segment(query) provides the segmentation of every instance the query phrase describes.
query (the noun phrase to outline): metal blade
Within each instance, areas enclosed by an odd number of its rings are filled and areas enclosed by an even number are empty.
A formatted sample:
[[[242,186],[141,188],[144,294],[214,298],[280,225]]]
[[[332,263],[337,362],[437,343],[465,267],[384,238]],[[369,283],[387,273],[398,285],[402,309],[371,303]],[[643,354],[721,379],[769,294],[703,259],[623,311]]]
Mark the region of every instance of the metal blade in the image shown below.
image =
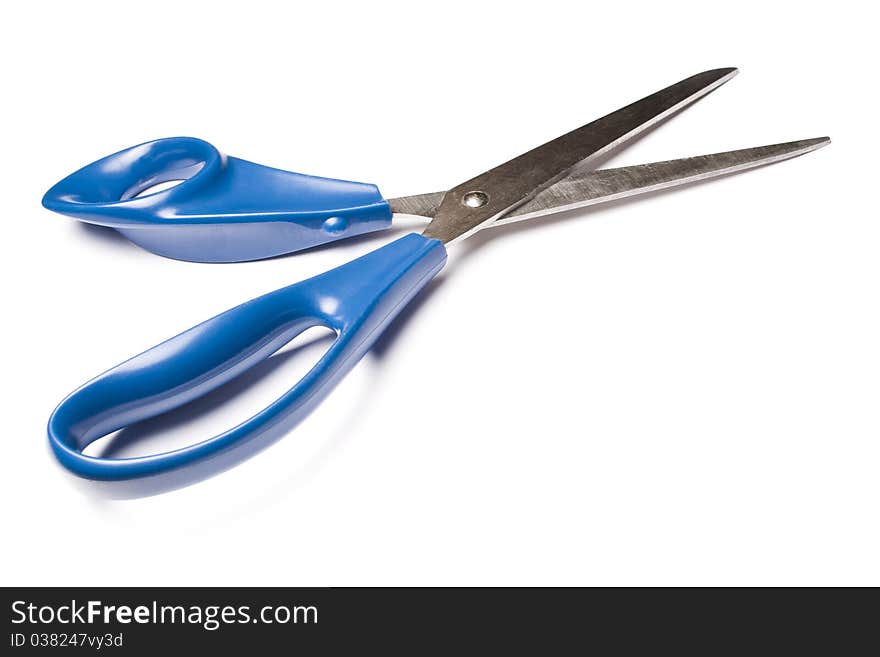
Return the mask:
[[[465,238],[478,230],[483,225],[500,217],[533,197],[570,172],[576,165],[587,163],[721,85],[736,74],[736,68],[726,68],[704,72],[688,78],[538,147],[449,190],[440,204],[433,220],[422,234],[448,243]]]
[[[576,173],[557,182],[508,214],[482,227],[489,228],[644,194],[743,171],[785,160],[813,151],[830,143],[830,138],[823,137],[699,156],[619,168]],[[436,192],[389,200],[393,213],[433,217],[445,193]]]

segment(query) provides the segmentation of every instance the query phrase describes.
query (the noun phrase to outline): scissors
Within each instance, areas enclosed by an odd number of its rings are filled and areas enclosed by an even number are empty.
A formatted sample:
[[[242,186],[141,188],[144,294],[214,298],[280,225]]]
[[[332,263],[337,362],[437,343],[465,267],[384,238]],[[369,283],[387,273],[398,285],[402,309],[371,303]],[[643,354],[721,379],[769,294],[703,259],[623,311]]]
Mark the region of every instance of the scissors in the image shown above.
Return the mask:
[[[204,141],[188,138],[158,140],[130,148],[88,165],[55,185],[44,197],[44,206],[84,221],[113,227],[134,242],[160,255],[199,261],[242,261],[293,252],[318,244],[389,227],[393,213],[415,214],[431,220],[421,234],[410,233],[368,254],[322,274],[253,299],[216,316],[112,368],[71,393],[53,412],[48,423],[49,442],[59,462],[76,474],[91,479],[124,480],[171,472],[217,457],[273,430],[287,431],[315,407],[371,347],[396,316],[445,266],[448,247],[483,229],[707,179],[787,159],[820,148],[831,141],[825,137],[643,165],[587,172],[598,158],[728,81],[738,71],[727,67],[699,73],[570,132],[445,191],[384,201],[375,186],[285,172],[223,155]],[[128,426],[176,409],[222,386],[280,349],[302,332],[319,325],[337,334],[327,352],[295,385],[260,412],[221,434],[176,450],[131,458],[103,458],[83,453],[90,443]],[[150,186],[183,179],[176,187],[149,194]]]

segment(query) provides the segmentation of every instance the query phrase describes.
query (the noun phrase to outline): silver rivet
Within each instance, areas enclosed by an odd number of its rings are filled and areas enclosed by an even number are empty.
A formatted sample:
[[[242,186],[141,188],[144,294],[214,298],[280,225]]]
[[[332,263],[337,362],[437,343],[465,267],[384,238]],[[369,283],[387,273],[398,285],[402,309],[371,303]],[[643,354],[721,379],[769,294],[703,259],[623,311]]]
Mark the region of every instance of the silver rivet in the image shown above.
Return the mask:
[[[479,191],[472,191],[465,194],[462,198],[462,204],[471,208],[477,208],[483,206],[488,203],[489,197],[485,192]]]

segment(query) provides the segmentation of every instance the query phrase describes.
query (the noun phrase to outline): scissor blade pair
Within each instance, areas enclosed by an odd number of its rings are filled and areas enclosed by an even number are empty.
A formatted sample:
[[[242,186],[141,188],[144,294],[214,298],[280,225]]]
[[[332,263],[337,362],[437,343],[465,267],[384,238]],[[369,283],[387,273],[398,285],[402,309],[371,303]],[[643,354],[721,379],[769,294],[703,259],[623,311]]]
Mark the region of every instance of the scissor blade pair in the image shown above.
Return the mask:
[[[484,226],[488,228],[540,217],[657,191],[735,173],[789,159],[820,148],[831,141],[826,137],[779,144],[613,169],[576,173],[557,182],[508,214]],[[444,191],[389,200],[394,213],[433,217],[444,195]]]
[[[478,230],[481,226],[497,219],[529,200],[567,174],[577,165],[586,164],[719,86],[736,74],[736,69],[727,68],[703,72],[664,89],[521,155],[449,190],[441,202],[433,220],[422,234],[446,243],[465,238]]]

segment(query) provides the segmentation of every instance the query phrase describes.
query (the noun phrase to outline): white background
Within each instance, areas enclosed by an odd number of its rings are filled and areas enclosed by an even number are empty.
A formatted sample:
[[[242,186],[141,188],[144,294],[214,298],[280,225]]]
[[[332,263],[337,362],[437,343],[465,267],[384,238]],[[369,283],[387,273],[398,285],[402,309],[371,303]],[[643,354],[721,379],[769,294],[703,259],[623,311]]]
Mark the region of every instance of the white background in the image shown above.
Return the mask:
[[[876,23],[861,3],[592,3],[362,2],[261,3],[130,3],[7,3],[2,10],[3,323],[2,584],[433,585],[880,584],[879,559],[880,230],[876,208]],[[740,66],[741,75],[613,159],[617,166],[829,134],[834,144],[802,158],[741,175],[553,221],[486,233],[452,250],[446,274],[313,415],[282,440],[230,471],[182,490],[123,500],[115,488],[78,480],[54,463],[43,429],[51,409],[72,389],[108,367],[232,305],[334,266],[388,241],[388,235],[265,262],[210,266],[169,260],[40,208],[43,192],[73,169],[121,148],[161,136],[199,135],[227,153],[282,168],[379,184],[386,197],[443,189],[579,125],[703,69]],[[161,425],[175,441],[201,439],[248,416],[292,384],[308,363],[297,355],[229,399]],[[161,445],[147,435],[138,450]]]

